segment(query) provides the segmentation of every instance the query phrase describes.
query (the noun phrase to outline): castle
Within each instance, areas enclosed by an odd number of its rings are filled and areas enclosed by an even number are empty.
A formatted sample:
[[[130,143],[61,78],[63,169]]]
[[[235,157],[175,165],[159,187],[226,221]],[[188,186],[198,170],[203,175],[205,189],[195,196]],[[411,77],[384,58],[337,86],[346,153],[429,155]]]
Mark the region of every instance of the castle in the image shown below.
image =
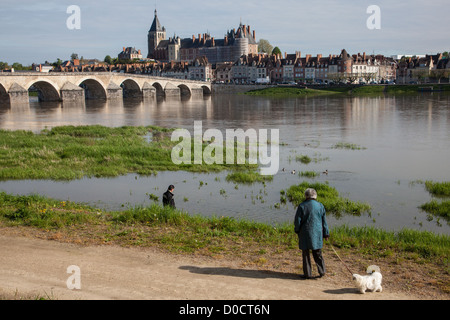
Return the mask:
[[[211,64],[226,62],[234,62],[243,55],[254,54],[258,54],[258,46],[256,39],[255,31],[251,32],[250,26],[246,26],[241,23],[238,28],[227,32],[222,40],[211,37],[208,33],[198,34],[198,37],[186,38],[182,39],[176,36],[166,39],[166,31],[165,27],[160,25],[156,9],[154,19],[148,34],[148,54],[147,58],[164,61],[185,62],[192,62],[196,57],[205,56]]]

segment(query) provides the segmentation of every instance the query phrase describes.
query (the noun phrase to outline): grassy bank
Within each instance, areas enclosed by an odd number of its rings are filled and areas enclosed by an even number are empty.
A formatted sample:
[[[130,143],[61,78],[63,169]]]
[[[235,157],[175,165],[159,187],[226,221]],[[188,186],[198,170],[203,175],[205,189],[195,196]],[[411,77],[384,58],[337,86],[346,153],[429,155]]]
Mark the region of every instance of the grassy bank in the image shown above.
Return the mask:
[[[249,91],[245,93],[246,95],[257,96],[262,96],[278,98],[300,97],[305,96],[318,96],[323,95],[336,94],[336,92],[324,90],[320,90],[305,88],[306,89],[291,87],[283,87],[272,87],[268,88]]]
[[[190,215],[185,212],[154,204],[148,207],[136,207],[121,211],[106,212],[96,208],[72,202],[56,200],[36,195],[22,196],[11,195],[0,192],[0,223],[4,226],[24,226],[53,231],[89,230],[89,239],[103,243],[114,242],[130,245],[150,245],[158,244],[175,251],[192,252],[205,250],[209,252],[237,253],[244,248],[237,244],[260,244],[264,246],[273,246],[285,250],[297,249],[297,239],[291,224],[283,224],[274,226],[262,223],[223,217],[205,217],[198,215]],[[332,228],[332,244],[341,248],[354,248],[362,252],[373,250],[372,254],[385,256],[392,254],[403,256],[413,252],[417,259],[424,259],[429,262],[443,264],[447,264],[450,252],[450,237],[446,235],[439,235],[424,231],[404,230],[397,232],[389,232],[370,227],[344,227]]]
[[[286,98],[287,97],[293,97],[316,96],[336,94],[339,95],[350,95],[355,96],[360,95],[364,96],[388,94],[410,94],[419,93],[421,88],[432,88],[436,91],[450,92],[450,84],[424,84],[420,85],[363,85],[359,86],[355,85],[347,86],[337,86],[319,87],[315,89],[308,88],[304,89],[293,87],[286,87],[280,86],[257,90],[253,90],[246,93],[246,95],[261,96]]]
[[[19,196],[0,193],[0,228],[15,228],[47,239],[82,244],[153,247],[179,254],[201,255],[218,258],[226,256],[233,259],[242,259],[262,267],[278,269],[294,264],[299,265],[298,239],[291,224],[273,225],[224,217],[205,217],[197,215],[193,216],[185,212],[154,204],[148,207],[137,207],[118,212],[107,212],[88,206],[71,202],[51,199],[35,195]],[[331,228],[331,238],[324,246],[332,245],[338,249],[340,253],[355,264],[373,263],[382,264],[386,275],[392,278],[395,273],[388,272],[387,268],[396,270],[400,268],[426,270],[426,278],[421,278],[427,285],[431,285],[442,294],[450,293],[449,272],[450,236],[405,229],[398,232],[385,231],[371,227],[354,227],[340,226]],[[409,288],[410,284],[406,282],[405,287]],[[400,281],[406,280],[400,276]]]
[[[86,177],[114,177],[131,173],[136,173],[142,175],[150,175],[163,170],[175,171],[182,170],[193,172],[217,172],[223,170],[255,170],[255,165],[202,164],[193,164],[194,144],[191,143],[192,164],[174,164],[171,158],[172,148],[180,142],[171,142],[171,130],[152,126],[110,128],[97,125],[91,126],[69,126],[57,127],[37,133],[26,131],[12,131],[0,130],[0,180],[31,179],[71,180]],[[208,145],[204,142],[203,149]]]

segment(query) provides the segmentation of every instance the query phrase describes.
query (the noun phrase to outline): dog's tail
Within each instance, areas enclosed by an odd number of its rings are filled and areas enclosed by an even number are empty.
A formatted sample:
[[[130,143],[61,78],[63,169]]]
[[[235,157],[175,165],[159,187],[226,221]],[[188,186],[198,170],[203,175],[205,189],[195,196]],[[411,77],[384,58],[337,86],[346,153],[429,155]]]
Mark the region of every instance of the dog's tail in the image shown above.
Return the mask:
[[[369,274],[371,274],[375,272],[379,272],[380,274],[380,268],[378,266],[374,265],[370,265],[367,269],[366,272]]]

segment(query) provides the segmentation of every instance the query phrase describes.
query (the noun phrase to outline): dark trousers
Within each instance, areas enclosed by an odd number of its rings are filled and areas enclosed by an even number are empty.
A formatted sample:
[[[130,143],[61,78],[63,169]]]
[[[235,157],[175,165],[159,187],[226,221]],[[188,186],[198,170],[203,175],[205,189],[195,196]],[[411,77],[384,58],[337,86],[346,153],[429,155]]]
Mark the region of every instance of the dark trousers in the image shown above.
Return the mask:
[[[325,267],[324,258],[323,260],[321,249],[317,249],[319,250],[311,250],[312,252],[313,258],[317,266],[318,270],[320,276],[322,276],[326,273]],[[312,277],[311,263],[310,254],[310,250],[302,250],[303,268],[304,276],[309,278]]]

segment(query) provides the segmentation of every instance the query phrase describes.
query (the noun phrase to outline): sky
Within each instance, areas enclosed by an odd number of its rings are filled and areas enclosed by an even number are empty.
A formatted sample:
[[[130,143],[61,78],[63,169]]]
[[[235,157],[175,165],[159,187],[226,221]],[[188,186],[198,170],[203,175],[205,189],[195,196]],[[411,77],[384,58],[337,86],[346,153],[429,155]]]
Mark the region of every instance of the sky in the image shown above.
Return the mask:
[[[239,27],[240,22],[255,30],[257,40],[266,39],[274,46],[278,46],[282,52],[293,53],[300,51],[302,56],[309,54],[339,54],[344,47],[350,54],[362,53],[391,55],[398,54],[433,54],[450,50],[450,35],[448,23],[449,0],[341,0],[337,1],[325,0],[316,1],[286,0],[248,0],[244,1],[228,0],[111,0],[107,1],[95,0],[0,0],[0,61],[28,65],[32,63],[54,62],[58,59],[69,60],[72,53],[77,53],[81,58],[103,60],[106,55],[116,57],[123,47],[134,47],[141,50],[145,58],[147,54],[147,34],[153,20],[156,7],[160,22],[166,29],[167,37],[175,35],[185,38],[208,32],[211,36],[222,38],[228,30]],[[68,28],[67,21],[74,22],[73,11],[66,12],[72,4],[80,8],[79,29]],[[372,5],[379,6],[379,15],[374,16],[375,12],[366,10]],[[371,26],[379,21],[379,29],[367,26]]]

